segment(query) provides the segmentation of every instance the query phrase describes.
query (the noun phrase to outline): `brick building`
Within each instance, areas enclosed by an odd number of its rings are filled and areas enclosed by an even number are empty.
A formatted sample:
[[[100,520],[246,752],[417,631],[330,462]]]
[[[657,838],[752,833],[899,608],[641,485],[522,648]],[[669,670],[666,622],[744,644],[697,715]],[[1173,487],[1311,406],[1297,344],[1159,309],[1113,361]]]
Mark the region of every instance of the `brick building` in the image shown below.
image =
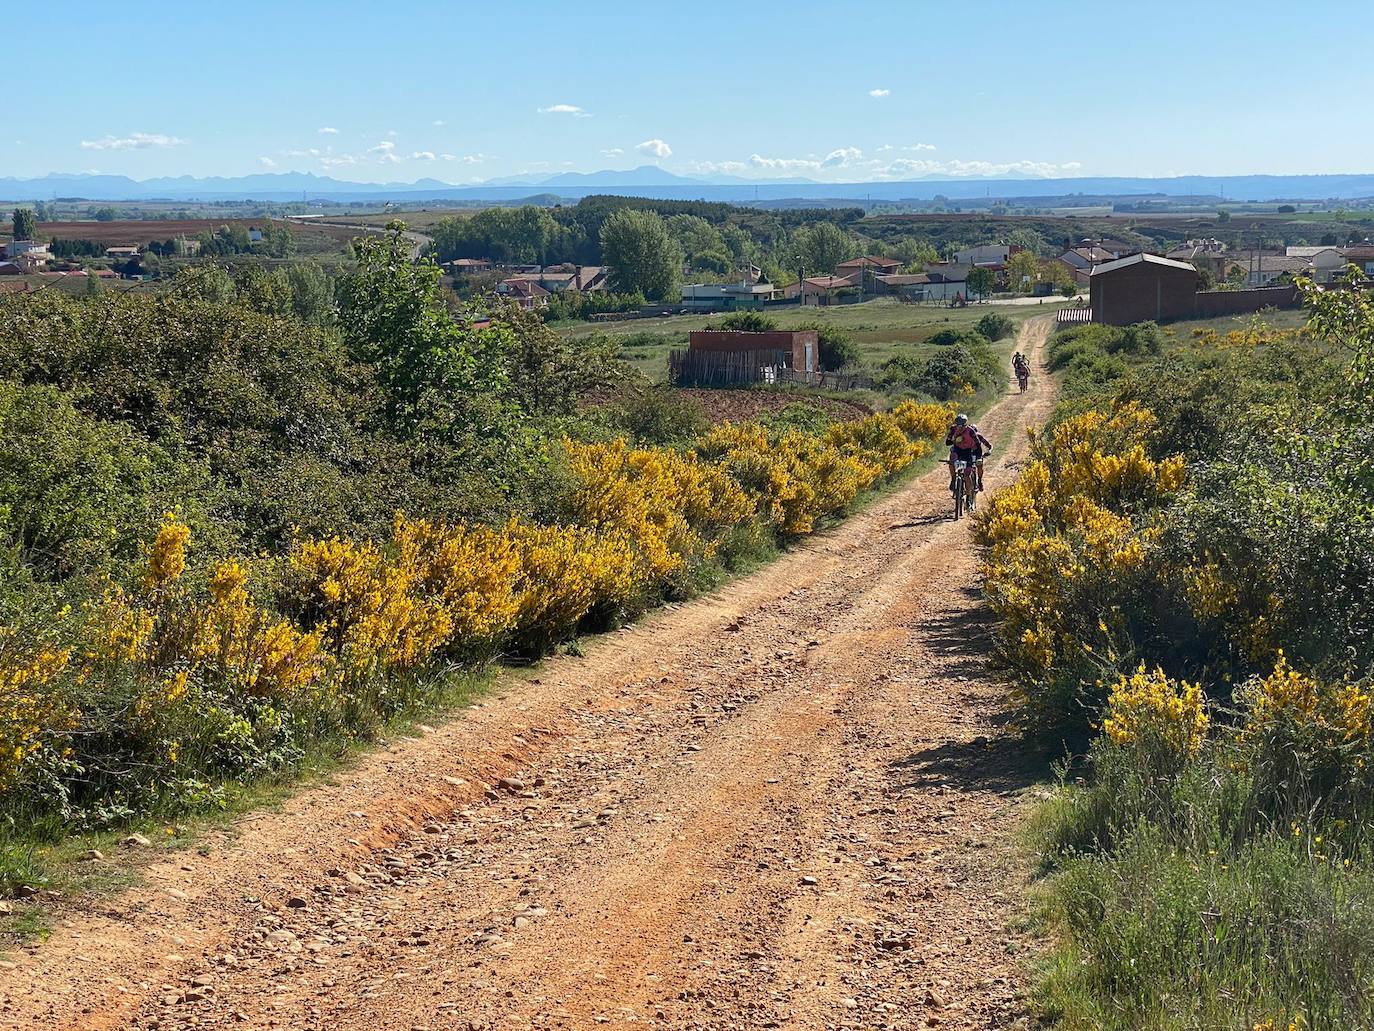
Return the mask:
[[[1159,322],[1191,316],[1195,310],[1198,276],[1196,268],[1189,263],[1144,253],[1139,253],[1093,266],[1089,277],[1090,301],[1094,322],[1123,325],[1152,320]]]

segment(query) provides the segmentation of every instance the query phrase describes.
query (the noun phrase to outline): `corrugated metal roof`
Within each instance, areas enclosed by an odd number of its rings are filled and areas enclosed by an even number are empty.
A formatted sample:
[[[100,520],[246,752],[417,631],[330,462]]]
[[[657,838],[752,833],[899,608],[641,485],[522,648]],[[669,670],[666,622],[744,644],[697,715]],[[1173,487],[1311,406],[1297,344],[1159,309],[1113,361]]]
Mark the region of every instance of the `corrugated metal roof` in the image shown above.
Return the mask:
[[[1091,269],[1091,275],[1096,276],[1141,263],[1153,264],[1187,271],[1196,272],[1195,266],[1189,263],[1146,253],[1138,253],[1096,265]]]

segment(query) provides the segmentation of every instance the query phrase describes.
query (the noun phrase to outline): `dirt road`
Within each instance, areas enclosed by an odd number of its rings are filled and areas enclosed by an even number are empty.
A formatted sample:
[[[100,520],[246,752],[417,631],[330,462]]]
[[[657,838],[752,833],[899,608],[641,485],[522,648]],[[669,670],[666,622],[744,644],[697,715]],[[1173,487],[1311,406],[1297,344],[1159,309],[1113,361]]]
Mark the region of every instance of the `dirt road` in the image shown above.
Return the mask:
[[[969,523],[951,524],[943,471],[934,471],[753,576],[596,643],[585,658],[557,659],[453,722],[365,759],[341,779],[240,824],[237,832],[153,865],[145,887],[68,914],[52,939],[0,973],[0,1028],[95,1028],[506,1029],[638,1024],[671,1028],[1003,1027],[1018,1023],[1018,943],[1007,929],[1020,893],[1008,837],[1025,777],[1013,740],[999,736],[1002,691],[986,678]],[[1027,444],[1020,428],[1047,415],[1052,384],[1037,374],[1027,395],[1007,395],[981,423],[990,437],[1011,442],[989,467],[989,488],[1008,482]],[[1021,347],[1038,358],[1050,323],[1040,318],[1024,326]]]

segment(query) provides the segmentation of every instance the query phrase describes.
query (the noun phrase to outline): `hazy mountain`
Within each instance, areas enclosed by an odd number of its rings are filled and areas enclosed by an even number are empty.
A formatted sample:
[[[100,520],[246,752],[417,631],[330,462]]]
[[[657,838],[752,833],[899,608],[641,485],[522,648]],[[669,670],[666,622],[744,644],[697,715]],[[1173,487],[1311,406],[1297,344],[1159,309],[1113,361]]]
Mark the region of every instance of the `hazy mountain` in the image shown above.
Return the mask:
[[[1374,196],[1374,174],[1290,176],[1180,177],[1166,179],[1110,177],[1063,179],[944,179],[929,177],[906,181],[823,183],[800,179],[746,179],[732,176],[686,177],[651,165],[633,169],[580,173],[568,172],[539,177],[507,177],[473,185],[452,185],[430,177],[409,183],[359,183],[299,172],[201,178],[182,176],[137,181],[120,175],[52,174],[34,179],[0,178],[0,199],[30,201],[63,197],[93,200],[253,200],[268,201],[311,200],[352,201],[453,199],[504,202],[551,192],[569,200],[604,191],[653,198],[737,202],[791,200],[928,200],[941,195],[953,201],[1007,197],[1028,198],[1073,196],[1126,197],[1151,194],[1178,197],[1220,197],[1240,201],[1348,199]]]

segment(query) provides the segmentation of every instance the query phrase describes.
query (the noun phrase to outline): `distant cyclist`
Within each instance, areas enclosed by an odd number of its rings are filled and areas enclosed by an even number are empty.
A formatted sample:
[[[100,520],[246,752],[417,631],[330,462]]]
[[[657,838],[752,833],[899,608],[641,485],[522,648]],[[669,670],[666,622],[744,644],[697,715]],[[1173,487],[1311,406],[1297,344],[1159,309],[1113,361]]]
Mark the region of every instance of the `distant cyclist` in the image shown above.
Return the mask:
[[[951,478],[950,489],[954,489],[956,480],[955,471],[955,462],[960,461],[972,464],[977,472],[977,486],[979,491],[984,490],[982,457],[992,454],[993,447],[990,441],[980,433],[976,425],[970,424],[967,414],[959,413],[947,433],[945,444],[950,448],[948,463]]]
[[[1014,370],[1021,393],[1025,391],[1029,380],[1030,369],[1028,360],[1024,354],[1018,351],[1013,357],[1012,362]]]

